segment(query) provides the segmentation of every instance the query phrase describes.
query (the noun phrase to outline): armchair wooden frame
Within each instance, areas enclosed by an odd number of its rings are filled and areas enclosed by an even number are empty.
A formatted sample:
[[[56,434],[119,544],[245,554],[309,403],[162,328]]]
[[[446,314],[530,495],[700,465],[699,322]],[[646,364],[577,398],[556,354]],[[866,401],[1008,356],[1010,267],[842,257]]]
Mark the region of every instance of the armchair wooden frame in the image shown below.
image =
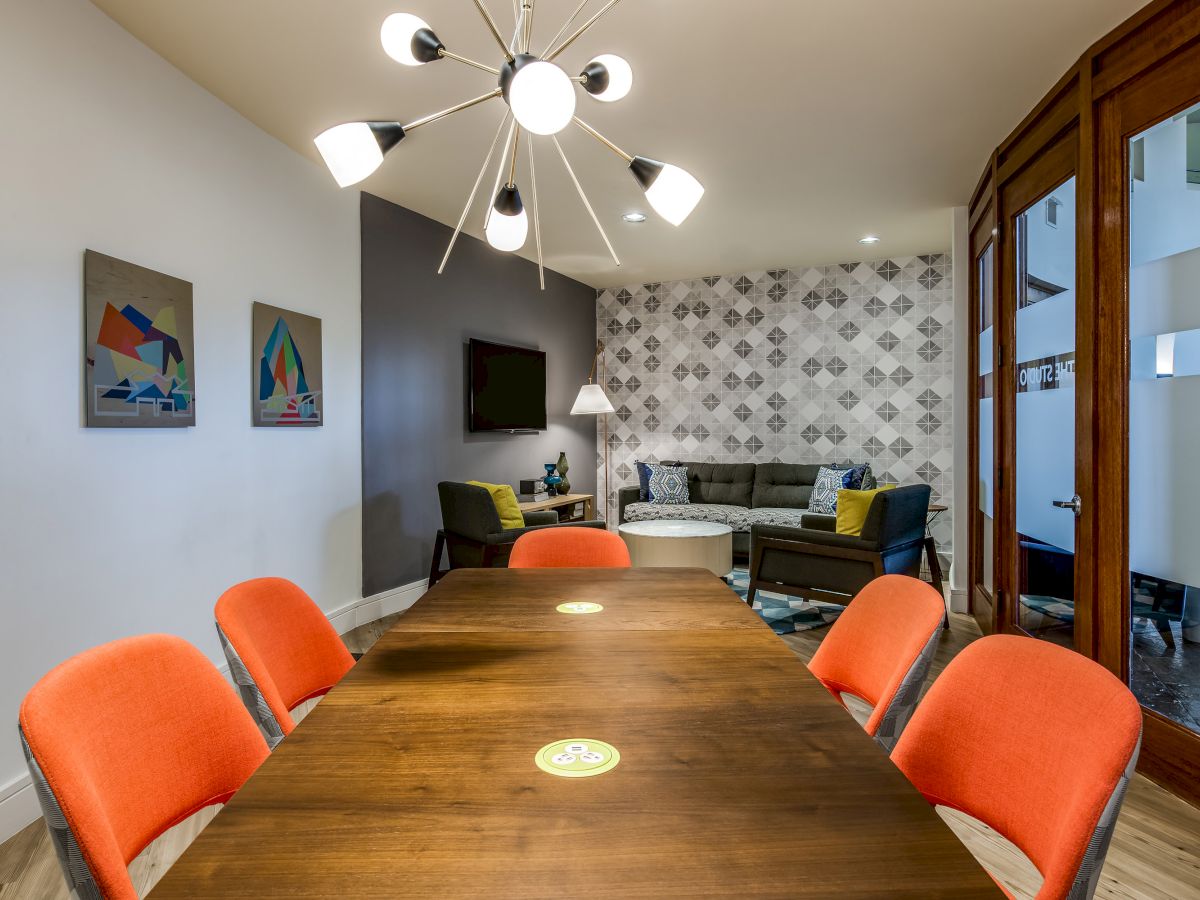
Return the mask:
[[[885,561],[890,556],[924,546],[925,538],[921,538],[892,546],[882,551],[876,551],[828,545],[801,540],[789,540],[771,537],[759,537],[752,542],[750,565],[750,583],[746,601],[752,604],[758,590],[762,589],[810,600],[817,600],[844,605],[852,599],[852,595],[815,588],[796,586],[765,580],[759,578],[764,550],[770,549],[806,555],[868,563],[874,568],[874,578],[886,574]]]

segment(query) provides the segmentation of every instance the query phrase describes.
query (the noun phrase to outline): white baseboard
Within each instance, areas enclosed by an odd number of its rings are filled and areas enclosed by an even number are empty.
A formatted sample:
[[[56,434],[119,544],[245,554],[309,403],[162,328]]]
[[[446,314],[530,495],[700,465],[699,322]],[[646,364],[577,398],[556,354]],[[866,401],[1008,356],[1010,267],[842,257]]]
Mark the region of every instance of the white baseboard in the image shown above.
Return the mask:
[[[30,776],[26,774],[0,787],[0,842],[3,842],[39,818],[41,814]]]
[[[968,603],[968,596],[966,590],[952,590],[950,598],[950,607],[952,612],[966,614],[969,612]]]
[[[340,635],[360,626],[408,609],[427,591],[428,580],[422,580],[369,597],[353,601],[326,614]],[[4,842],[40,817],[41,813],[30,777],[26,774],[0,787],[0,843]],[[222,674],[229,680],[228,664],[223,664],[219,667]]]

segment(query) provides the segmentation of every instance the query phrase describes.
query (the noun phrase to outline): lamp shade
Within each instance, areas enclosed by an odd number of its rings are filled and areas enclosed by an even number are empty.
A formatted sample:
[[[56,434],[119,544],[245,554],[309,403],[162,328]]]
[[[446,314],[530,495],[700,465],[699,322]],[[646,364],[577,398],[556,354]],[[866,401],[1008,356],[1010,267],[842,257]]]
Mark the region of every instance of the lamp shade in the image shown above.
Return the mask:
[[[346,187],[362,181],[375,171],[382,163],[385,155],[405,137],[404,128],[397,122],[356,122],[339,125],[327,130],[315,138],[314,142],[323,159],[339,186]]]
[[[508,102],[515,118],[522,127],[535,134],[546,136],[556,134],[562,130],[570,123],[576,109],[576,98],[573,83],[563,70],[556,65],[547,61],[535,60],[524,65],[517,70],[508,89]]]
[[[628,95],[633,85],[633,72],[629,63],[621,57],[611,54],[603,54],[593,59],[585,68],[583,73],[588,79],[584,84],[585,88],[595,99],[605,102],[616,102]]]
[[[672,224],[678,226],[691,214],[706,191],[695,177],[677,166],[638,156],[630,165],[630,170],[643,189],[650,204],[662,217]]]
[[[570,415],[596,415],[610,413],[616,411],[600,385],[588,383],[582,387],[571,411]]]
[[[444,47],[425,21],[416,16],[406,13],[395,13],[386,18],[381,28],[381,42],[386,53],[394,60],[408,66],[419,66],[440,59],[438,51]]]
[[[507,185],[501,188],[485,225],[485,235],[489,244],[496,249],[505,252],[514,252],[522,248],[527,241],[529,222],[528,215],[523,205],[519,192],[515,186]]]

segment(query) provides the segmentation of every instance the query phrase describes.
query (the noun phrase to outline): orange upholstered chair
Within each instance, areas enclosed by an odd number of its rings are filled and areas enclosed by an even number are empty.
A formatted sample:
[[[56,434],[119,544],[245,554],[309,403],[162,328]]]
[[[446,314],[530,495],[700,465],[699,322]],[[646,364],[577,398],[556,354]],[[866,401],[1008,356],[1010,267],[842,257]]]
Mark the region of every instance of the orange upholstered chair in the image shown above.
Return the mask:
[[[126,866],[156,837],[207,806],[226,802],[270,753],[262,737],[218,670],[196,649],[178,637],[152,635],[115,641],[82,653],[52,670],[31,689],[20,708],[20,737],[37,794],[72,896],[113,900],[138,900]]]
[[[272,749],[296,727],[290,712],[305,701],[324,695],[353,667],[355,661],[324,614],[300,587],[283,578],[264,577],[243,582],[225,591],[215,606],[217,631],[233,676],[246,706],[261,727]]]
[[[933,658],[945,613],[944,600],[934,588],[920,580],[902,575],[884,575],[870,582],[849,604],[831,628],[809,664],[809,670],[845,705],[844,694],[860,698],[873,707],[868,717],[856,716],[865,729],[886,750],[891,751],[913,712]]]
[[[508,563],[508,568],[542,568],[565,567],[594,568],[627,568],[632,565],[626,543],[619,535],[605,530],[589,528],[552,528],[527,532],[514,543]]]
[[[1025,854],[1045,879],[1037,898],[1090,898],[1094,893],[1119,809],[1136,764],[1141,737],[1142,717],[1138,702],[1126,686],[1100,665],[1062,647],[1024,637],[997,634],[975,641],[954,659],[928,691],[890,757],[931,803],[959,810],[993,828]]]

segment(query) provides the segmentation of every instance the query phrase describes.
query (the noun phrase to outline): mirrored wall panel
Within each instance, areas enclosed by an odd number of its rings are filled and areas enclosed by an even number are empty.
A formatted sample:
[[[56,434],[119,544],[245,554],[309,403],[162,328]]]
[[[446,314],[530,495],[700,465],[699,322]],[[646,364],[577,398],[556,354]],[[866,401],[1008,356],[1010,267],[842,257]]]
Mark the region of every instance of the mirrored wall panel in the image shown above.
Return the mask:
[[[1070,647],[1074,646],[1075,597],[1074,566],[1076,512],[1072,506],[1075,489],[1076,214],[1075,179],[1071,179],[1024,211],[1016,220],[1016,275],[1016,520],[1018,547],[1018,624],[1031,635]]]
[[[1200,111],[1199,107],[1163,121],[1131,141],[1129,327],[1130,341],[1129,501],[1130,519],[1130,685],[1144,705],[1200,733],[1200,532],[1200,482],[1196,475],[1200,446],[1200,274]]]

